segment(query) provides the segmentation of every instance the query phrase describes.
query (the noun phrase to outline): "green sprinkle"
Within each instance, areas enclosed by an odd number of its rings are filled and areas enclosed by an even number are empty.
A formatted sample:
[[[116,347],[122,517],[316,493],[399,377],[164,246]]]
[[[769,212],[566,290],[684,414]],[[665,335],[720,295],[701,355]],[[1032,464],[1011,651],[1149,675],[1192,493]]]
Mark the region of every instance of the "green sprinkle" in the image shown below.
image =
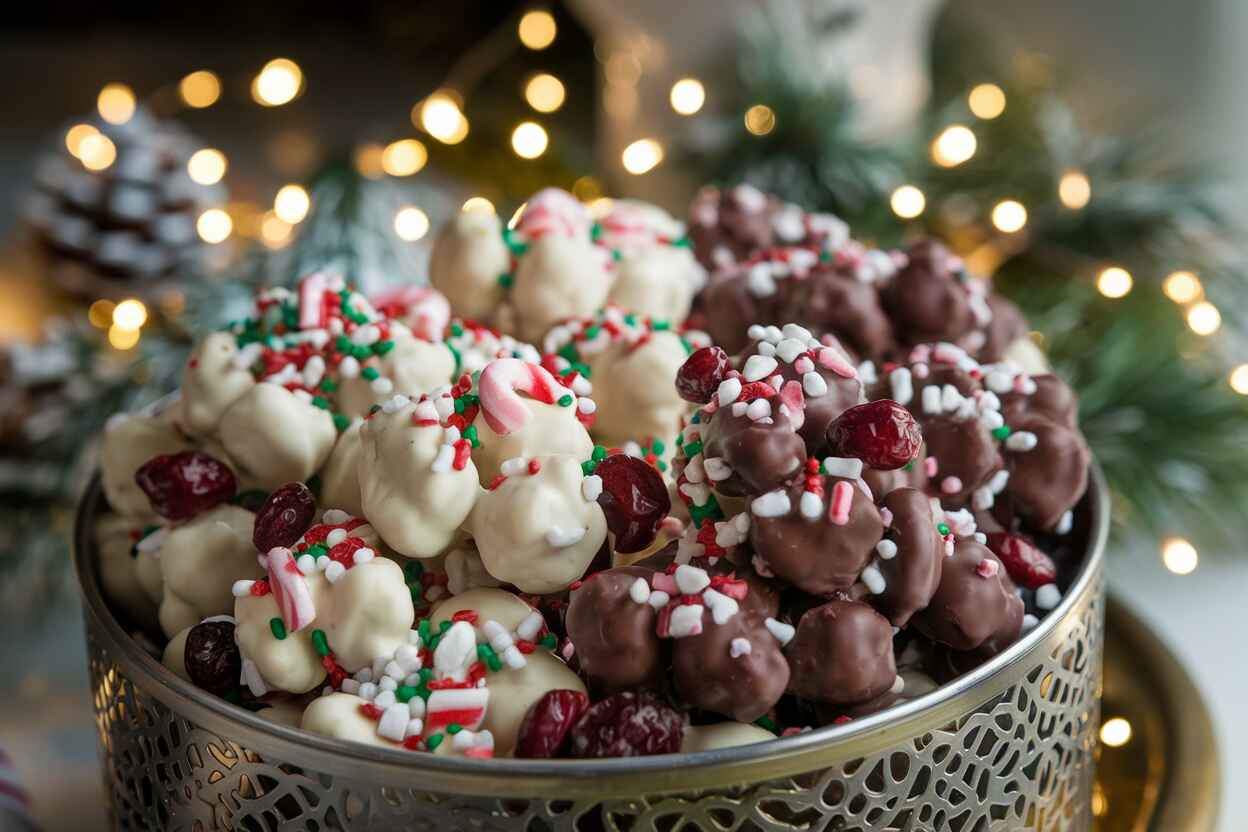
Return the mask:
[[[418,694],[417,688],[413,686],[404,685],[398,687],[395,692],[396,700],[402,703],[407,703]]]
[[[420,585],[409,585],[409,593],[414,606],[420,607],[424,606],[423,589]]]
[[[453,376],[458,377],[462,366],[462,361],[460,352],[455,347],[451,345],[449,341],[444,341],[443,343],[453,356],[455,366]]]
[[[394,349],[395,343],[391,340],[382,340],[373,345],[373,352],[379,356],[383,356]]]
[[[337,390],[337,385],[331,378],[323,378],[319,386],[322,391],[331,393]]]
[[[419,561],[411,560],[404,566],[405,580],[408,584],[420,581],[424,572],[424,567]]]
[[[692,244],[690,238],[686,236],[683,236],[672,241],[671,245],[674,247],[687,248],[692,248]]]
[[[595,445],[591,455],[591,458],[596,461],[599,461],[603,459],[607,456],[607,451],[606,447],[599,445]]]
[[[439,629],[440,633],[444,633],[449,630],[452,626],[452,622],[449,620],[445,620],[439,623]]]
[[[348,337],[344,335],[339,335],[335,340],[335,346],[338,352],[349,353],[353,345]]]
[[[328,642],[327,637],[323,630],[317,629],[313,629],[311,636],[311,640],[315,650],[321,656],[325,656],[331,653]]]
[[[514,279],[512,275],[506,273],[499,276],[497,280],[499,285],[504,288],[509,288],[514,284]]]
[[[462,397],[455,399],[454,400],[453,408],[455,413],[458,413],[462,414],[466,408],[466,405]]]
[[[684,452],[687,457],[691,458],[703,450],[703,446],[701,441],[696,440],[684,446]]]
[[[591,239],[596,242],[601,237],[603,230],[600,223],[595,222],[591,228]]]
[[[630,326],[637,326],[637,320],[635,315],[630,313],[625,315],[624,318],[625,323]]]
[[[430,668],[422,668],[418,671],[418,675],[421,681],[420,684],[421,687],[426,687],[433,677],[433,670]]]
[[[317,558],[328,553],[328,547],[320,543],[309,546],[306,552],[314,558]]]
[[[612,259],[617,262],[621,261],[623,258],[622,252],[618,249],[612,249],[611,252]]]
[[[325,410],[329,410],[330,406],[328,401],[324,397],[318,396],[314,396],[310,402],[316,407]]]
[[[657,455],[664,453],[666,449],[665,443],[657,439],[651,443],[651,451]]]
[[[754,721],[754,724],[767,730],[773,733],[777,733],[778,729],[776,723],[770,717],[764,716]]]
[[[464,330],[461,324],[457,322],[453,322],[450,326],[450,331],[451,335],[457,337],[463,335]]]
[[[502,669],[502,662],[496,657],[491,657],[486,660],[486,664],[491,672],[500,672]]]
[[[661,460],[656,461],[656,466],[660,472],[665,472],[667,469],[667,464]]]
[[[573,401],[573,396],[570,394],[565,394],[556,401],[559,406],[566,407],[572,405]]]
[[[481,644],[477,646],[477,657],[483,661],[487,661],[489,658],[496,657],[496,654],[492,647],[488,644]]]
[[[342,432],[349,428],[351,421],[349,418],[342,414],[335,413],[332,417],[335,426],[338,431]]]
[[[652,331],[665,331],[671,328],[670,322],[663,320],[654,320],[651,324]]]
[[[584,340],[593,340],[600,333],[601,329],[598,325],[591,325],[584,330]]]
[[[557,646],[557,637],[552,633],[547,633],[539,643],[543,647],[549,650],[554,650]]]
[[[441,733],[431,735],[431,736],[426,739],[426,746],[430,751],[434,751],[442,742],[444,737]]]
[[[581,463],[581,468],[584,476],[591,476],[597,466],[597,462],[591,459]]]
[[[361,370],[360,374],[365,380],[374,381],[380,377],[379,371],[374,367],[366,367]]]
[[[453,736],[463,730],[463,727],[457,723],[449,723],[446,728],[447,733]]]
[[[354,346],[351,351],[351,354],[359,361],[367,360],[371,355],[371,348],[366,346]]]
[[[430,630],[429,619],[421,619],[418,623],[417,628],[422,644],[427,644],[431,635]]]
[[[915,464],[914,460],[909,461],[902,469],[904,471],[909,472],[913,470]]]
[[[279,640],[284,640],[287,636],[286,629],[284,623],[280,617],[274,617],[269,621],[271,630],[275,638]]]
[[[942,522],[942,523],[937,524],[937,530],[942,536],[946,536],[950,534],[950,527],[946,524]]]
[[[1011,435],[1011,428],[1007,425],[1003,425],[992,430],[992,436],[997,439],[1003,441]]]

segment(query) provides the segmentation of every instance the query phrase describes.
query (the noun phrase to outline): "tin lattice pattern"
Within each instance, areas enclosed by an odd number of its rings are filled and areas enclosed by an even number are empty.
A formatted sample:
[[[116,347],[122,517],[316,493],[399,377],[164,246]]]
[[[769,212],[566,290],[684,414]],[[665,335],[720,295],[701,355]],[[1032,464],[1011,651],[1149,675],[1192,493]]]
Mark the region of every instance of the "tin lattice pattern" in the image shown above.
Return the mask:
[[[281,760],[190,722],[128,680],[88,620],[90,668],[106,781],[117,829],[189,830],[445,830],[667,832],[758,830],[837,830],[841,832],[973,832],[1028,829],[1050,832],[1087,829],[1098,715],[1104,611],[1103,579],[1097,576],[1054,631],[1011,670],[1011,683],[986,702],[969,701],[960,716],[867,756],[847,759],[796,777],[768,779],[764,768],[751,784],[684,794],[643,794],[632,800],[505,799],[424,791],[410,787],[418,771],[405,781],[368,776],[368,762],[361,761],[359,780],[338,778],[291,760]],[[681,776],[675,768],[665,782]]]

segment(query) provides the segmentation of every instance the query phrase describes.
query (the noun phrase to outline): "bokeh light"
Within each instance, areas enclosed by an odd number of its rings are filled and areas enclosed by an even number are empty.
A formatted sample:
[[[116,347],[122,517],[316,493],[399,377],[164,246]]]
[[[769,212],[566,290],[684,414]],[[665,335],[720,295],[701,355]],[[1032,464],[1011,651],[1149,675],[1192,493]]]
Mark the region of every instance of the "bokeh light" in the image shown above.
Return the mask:
[[[1208,301],[1201,301],[1189,307],[1186,317],[1188,325],[1197,335],[1207,336],[1216,332],[1221,327],[1221,316],[1218,308]]]
[[[1176,271],[1167,276],[1162,285],[1164,294],[1172,301],[1178,304],[1185,305],[1200,299],[1203,294],[1203,287],[1198,277],[1190,271]]]
[[[557,33],[557,24],[553,17],[547,10],[534,10],[525,13],[519,22],[517,32],[521,43],[528,48],[534,50],[541,50],[550,46],[555,40]]]
[[[92,326],[100,329],[104,329],[110,326],[113,320],[113,313],[117,305],[111,299],[99,299],[92,303],[88,310],[88,319]]]
[[[1228,381],[1232,389],[1237,393],[1241,395],[1248,395],[1248,363],[1236,365],[1229,374]]]
[[[511,143],[514,151],[519,156],[526,159],[534,159],[539,157],[546,151],[549,141],[548,134],[538,123],[527,121],[519,124],[513,131],[511,138]]]
[[[931,148],[931,155],[934,162],[943,167],[954,167],[967,161],[973,157],[977,148],[977,139],[973,131],[964,125],[956,124],[947,127],[933,140]]]
[[[360,175],[370,179],[379,179],[385,172],[384,161],[385,147],[378,143],[371,142],[358,145],[353,154],[353,164]]]
[[[187,106],[198,109],[209,107],[219,99],[221,92],[221,83],[217,75],[210,71],[200,70],[188,74],[179,82],[179,96]]]
[[[252,96],[255,101],[265,106],[280,106],[288,103],[297,97],[303,87],[303,76],[301,68],[294,61],[284,58],[270,60],[255,78],[252,85]]]
[[[136,109],[136,101],[134,93],[127,85],[119,83],[110,83],[101,89],[97,99],[97,108],[101,117],[111,124],[120,125],[129,121]]]
[[[468,135],[468,122],[457,100],[447,91],[439,91],[432,94],[417,106],[413,121],[436,139],[447,144],[455,144],[463,140]]]
[[[548,73],[539,73],[531,78],[526,84],[524,93],[526,101],[534,110],[543,113],[549,113],[557,111],[564,103],[566,95],[566,91],[562,82],[556,77]]]
[[[265,245],[272,249],[278,249],[286,245],[293,237],[294,226],[281,218],[271,209],[265,213],[260,223],[260,238]]]
[[[704,105],[706,96],[705,89],[702,83],[696,79],[690,78],[683,78],[674,83],[670,92],[670,103],[674,111],[682,115],[692,115],[698,112]]]
[[[495,213],[495,208],[492,202],[488,199],[482,196],[473,196],[466,200],[460,209],[465,212],[482,212]]]
[[[108,333],[108,338],[110,345],[116,349],[124,351],[133,348],[139,342],[141,335],[140,329],[126,329],[120,328],[114,325],[109,328]]]
[[[83,123],[84,124],[77,124],[68,129],[65,139],[66,147],[70,154],[81,159],[81,145],[84,139],[90,136],[98,134],[98,129],[92,125]]]
[[[206,148],[195,152],[188,161],[187,169],[192,180],[201,185],[211,185],[221,181],[227,169],[227,160],[223,153],[216,149]]]
[[[1026,225],[1028,217],[1025,206],[1016,200],[1008,199],[997,203],[992,210],[991,219],[995,228],[1004,233],[1014,233],[1019,231]]]
[[[1060,179],[1058,189],[1059,200],[1068,209],[1077,210],[1081,209],[1087,205],[1091,197],[1091,184],[1087,176],[1079,171],[1068,171]]]
[[[1128,743],[1132,735],[1132,728],[1129,721],[1121,717],[1113,717],[1103,723],[1100,730],[1100,738],[1102,743],[1109,747],[1120,747]]]
[[[426,235],[430,227],[430,221],[426,213],[418,207],[409,205],[401,208],[396,212],[394,223],[395,232],[400,239],[410,242],[418,241]]]
[[[1004,92],[997,84],[987,83],[976,85],[968,94],[968,105],[971,111],[976,117],[987,120],[995,119],[1003,113],[1006,107],[1006,97]]]
[[[642,175],[653,169],[661,163],[664,157],[664,148],[657,140],[650,138],[644,138],[631,143],[623,150],[621,158],[623,166],[628,173],[635,175]]]
[[[926,201],[924,194],[920,189],[912,185],[903,185],[894,190],[890,198],[890,207],[897,216],[904,219],[912,219],[922,214],[925,209]]]
[[[141,301],[132,298],[121,301],[114,309],[112,316],[112,325],[123,329],[139,329],[147,320],[148,315],[146,307]]]
[[[1104,269],[1099,273],[1096,283],[1097,290],[1105,297],[1115,299],[1124,297],[1132,290],[1134,281],[1132,275],[1126,270],[1117,266],[1112,266]]]
[[[1171,572],[1177,575],[1187,575],[1196,569],[1199,560],[1197,550],[1189,541],[1180,537],[1171,537],[1162,542],[1162,557],[1165,567]]]
[[[426,165],[428,158],[428,152],[424,144],[416,139],[403,139],[386,146],[382,152],[381,159],[381,167],[384,172],[392,176],[409,176],[419,171]]]
[[[744,116],[744,123],[747,131],[756,136],[763,136],[773,131],[776,125],[776,115],[771,108],[763,104],[756,104],[748,109]]]
[[[197,231],[201,239],[208,243],[213,244],[221,243],[228,239],[233,230],[233,221],[227,212],[219,208],[205,210],[199,217],[196,224]]]
[[[101,133],[96,133],[84,137],[79,144],[79,157],[83,165],[89,170],[98,172],[106,169],[112,165],[116,158],[116,148],[114,144],[108,137]]]

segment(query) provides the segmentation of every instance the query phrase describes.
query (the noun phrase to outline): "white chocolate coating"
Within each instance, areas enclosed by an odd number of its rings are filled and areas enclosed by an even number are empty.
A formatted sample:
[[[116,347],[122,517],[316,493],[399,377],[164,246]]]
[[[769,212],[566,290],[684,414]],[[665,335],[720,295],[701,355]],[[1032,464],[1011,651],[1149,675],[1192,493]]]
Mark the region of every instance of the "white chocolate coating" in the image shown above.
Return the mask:
[[[412,423],[417,404],[409,402],[390,413],[379,411],[361,428],[362,455],[359,469],[363,513],[389,546],[404,556],[426,558],[440,554],[453,540],[457,530],[467,517],[480,492],[477,471],[470,457],[464,468],[434,471],[434,463],[446,442],[447,431],[438,425],[420,426]]]
[[[136,536],[141,533],[144,524],[123,516],[103,515],[97,522],[95,533],[102,587],[106,597],[113,606],[122,610],[138,625],[152,630],[156,625],[158,600],[152,597],[139,579],[139,559],[134,547]],[[159,591],[159,573],[157,568],[157,589]]]
[[[683,753],[712,750],[756,743],[776,739],[775,735],[759,726],[737,722],[724,722],[716,724],[701,726],[686,725],[680,750]]]
[[[474,541],[466,540],[450,548],[445,556],[444,569],[447,576],[447,591],[452,595],[460,595],[473,589],[497,587],[503,583],[487,572]]]
[[[260,383],[252,386],[225,411],[220,423],[221,438],[234,466],[271,490],[289,482],[306,480],[325,464],[337,439],[337,432],[330,414],[276,384]]]
[[[593,432],[604,445],[619,446],[630,440],[661,439],[670,447],[690,406],[676,394],[674,383],[677,372],[688,356],[679,336],[669,331],[653,332],[646,342],[635,348],[623,342],[617,342],[590,358],[593,384],[593,398],[597,406]]]
[[[456,316],[489,321],[506,294],[497,279],[510,269],[510,254],[501,237],[502,227],[499,218],[491,212],[471,211],[458,213],[439,233],[432,250],[429,267],[430,283],[447,297]]]
[[[319,687],[325,680],[326,672],[311,640],[312,626],[295,633],[288,633],[285,639],[276,639],[269,623],[282,615],[272,593],[262,596],[246,595],[235,599],[234,615],[237,620],[236,639],[243,657],[254,662],[268,689],[286,691],[292,693],[303,693]],[[319,616],[327,584],[322,575],[309,576],[309,583]]]
[[[1039,375],[1052,373],[1053,369],[1044,351],[1029,338],[1025,336],[1012,341],[1005,351],[1004,358],[1008,361],[1012,361],[1020,367],[1022,371],[1030,375]]]
[[[361,429],[364,419],[356,419],[339,437],[324,468],[320,471],[321,487],[319,503],[328,508],[336,508],[355,516],[363,516],[359,470],[362,453]]]
[[[451,620],[454,614],[466,610],[475,610],[479,615],[478,624],[488,620],[494,620],[510,631],[514,631],[534,611],[531,606],[512,592],[506,590],[489,588],[480,588],[471,590],[447,599],[436,605],[429,616],[432,627],[436,631],[442,622]],[[483,633],[478,625],[477,630],[479,639]]]
[[[178,631],[169,641],[162,654],[161,663],[178,677],[189,683],[194,684],[185,668],[185,649],[187,637],[193,627],[189,626]]]
[[[352,694],[337,692],[314,700],[303,711],[300,726],[303,730],[335,738],[348,740],[378,747],[397,748],[397,744],[387,741],[376,733],[377,722],[361,714],[361,707],[366,701]]]
[[[164,588],[159,611],[160,624],[166,635],[170,636],[210,616],[230,613],[234,606],[231,588],[237,579],[261,577],[263,573],[257,563],[252,539],[254,515],[242,508],[228,504],[216,507],[172,528],[160,549],[158,560]]]
[[[524,401],[532,416],[523,427],[506,435],[496,434],[481,417],[476,420],[480,445],[471,452],[483,485],[488,485],[499,472],[501,464],[506,460],[517,457],[529,458],[541,455],[570,455],[579,460],[588,459],[593,450],[594,443],[586,429],[577,418],[575,408],[543,403],[526,397]]]
[[[496,757],[510,756],[515,746],[520,725],[530,707],[550,690],[565,689],[586,692],[585,685],[577,675],[561,661],[545,650],[540,649],[527,656],[526,666],[517,670],[508,669],[488,675],[489,702],[482,728],[491,731],[494,737]]]
[[[179,431],[169,415],[163,414],[158,416],[124,415],[111,418],[105,428],[100,455],[103,489],[111,507],[120,514],[138,518],[154,518],[149,500],[135,481],[135,472],[152,457],[188,450],[193,446]]]
[[[225,410],[256,383],[249,368],[238,366],[237,357],[239,352],[234,335],[226,332],[214,332],[205,337],[192,353],[182,377],[182,392],[178,405],[179,417],[185,430],[193,436],[205,436],[216,432]]]
[[[605,266],[605,253],[587,238],[548,234],[529,243],[529,248],[520,259],[515,272],[510,301],[517,315],[517,335],[523,340],[537,342],[551,326],[561,319],[591,315],[606,302],[611,281]]]
[[[416,338],[401,324],[391,323],[391,340],[395,346],[382,357],[369,360],[365,365],[376,368],[383,379],[389,380],[389,390],[377,391],[371,382],[361,376],[340,379],[337,394],[338,411],[351,418],[365,416],[373,405],[383,403],[397,392],[416,396],[451,381],[455,368],[454,356],[443,343],[426,341]]]
[[[481,495],[470,519],[472,532],[486,570],[497,579],[513,584],[525,592],[544,593],[559,591],[581,577],[606,539],[607,529],[605,515],[596,501],[587,501],[582,494],[583,475],[580,458],[561,455],[535,457],[541,466],[536,474],[525,473],[507,477],[498,487]]]
[[[665,245],[656,245],[624,256],[617,265],[614,283],[609,294],[609,301],[637,314],[680,324],[688,317],[693,296],[697,288],[705,282],[705,273],[688,248]]]
[[[274,696],[265,697],[263,701],[266,706],[254,712],[257,717],[269,722],[296,728],[300,727],[305,707],[301,700],[289,697]]]

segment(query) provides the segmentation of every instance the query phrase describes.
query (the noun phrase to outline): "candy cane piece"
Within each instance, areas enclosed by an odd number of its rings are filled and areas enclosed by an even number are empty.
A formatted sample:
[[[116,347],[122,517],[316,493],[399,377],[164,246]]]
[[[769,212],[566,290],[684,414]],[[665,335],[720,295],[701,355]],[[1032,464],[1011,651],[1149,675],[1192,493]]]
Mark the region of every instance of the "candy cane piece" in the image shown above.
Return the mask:
[[[828,514],[830,521],[836,525],[844,525],[848,523],[853,496],[853,487],[847,480],[840,480],[834,486]]]
[[[427,733],[436,731],[452,723],[456,723],[466,730],[477,730],[483,721],[489,698],[489,687],[475,688],[441,689],[433,691],[427,701],[424,728]]]
[[[316,615],[315,605],[305,577],[298,567],[292,551],[283,547],[275,547],[267,554],[267,566],[270,587],[283,619],[287,632],[297,632],[313,621]]]
[[[481,411],[489,427],[498,435],[507,435],[523,427],[532,415],[516,391],[528,394],[531,398],[546,404],[553,404],[564,395],[571,395],[571,391],[559,384],[551,374],[542,367],[514,358],[502,358],[490,362],[481,373],[479,384]]]
[[[418,338],[431,341],[441,341],[451,316],[449,302],[443,294],[432,287],[408,284],[389,289],[369,299],[375,308],[398,313],[393,316],[400,318]]]
[[[299,285],[299,323],[300,329],[305,330],[323,328],[326,324],[323,305],[325,292],[329,287],[329,276],[323,272],[316,272],[303,278]]]
[[[789,420],[794,430],[800,430],[804,424],[805,414],[805,401],[801,382],[790,380],[782,385],[779,396],[781,403],[786,406]]]

